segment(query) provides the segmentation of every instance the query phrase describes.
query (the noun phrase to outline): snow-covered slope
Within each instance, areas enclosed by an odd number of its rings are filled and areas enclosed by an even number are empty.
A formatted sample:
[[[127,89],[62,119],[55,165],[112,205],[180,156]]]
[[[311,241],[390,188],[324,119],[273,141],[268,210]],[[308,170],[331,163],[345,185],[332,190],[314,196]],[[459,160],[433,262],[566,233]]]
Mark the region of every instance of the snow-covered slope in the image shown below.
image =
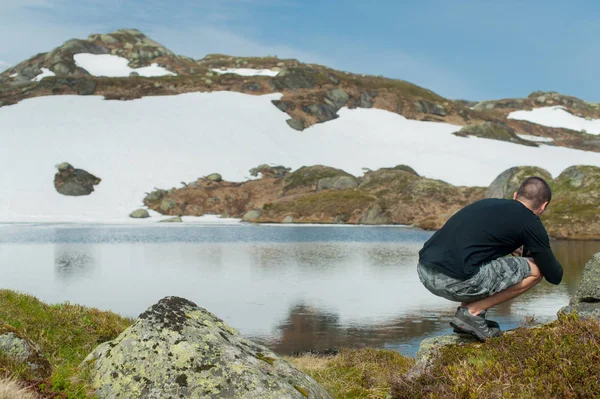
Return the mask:
[[[230,92],[215,92],[144,98],[132,101],[104,101],[102,97],[58,96],[32,98],[11,106],[0,108],[1,144],[0,151],[0,221],[105,221],[128,220],[128,213],[141,206],[144,195],[155,187],[162,188],[180,187],[180,182],[190,182],[209,173],[220,172],[226,180],[243,180],[249,176],[248,170],[262,163],[281,164],[295,169],[305,165],[321,164],[339,168],[360,176],[364,167],[375,169],[405,163],[423,175],[462,185],[488,185],[500,173],[509,167],[526,164],[544,167],[555,176],[572,164],[600,165],[600,154],[552,146],[530,147],[493,140],[452,136],[461,127],[449,124],[408,120],[398,114],[376,109],[342,109],[338,119],[298,132],[289,128],[285,122],[288,117],[270,103],[282,95],[254,96]],[[61,162],[68,162],[101,178],[102,182],[89,197],[68,197],[58,194],[53,187],[54,166]]]
[[[84,69],[94,76],[117,77],[127,77],[133,72],[137,72],[140,76],[147,77],[163,76],[170,75],[176,75],[155,63],[150,66],[138,68],[133,68],[129,67],[129,61],[125,58],[109,54],[96,54],[80,53],[73,56],[74,61],[77,66]]]
[[[578,117],[568,112],[561,106],[537,108],[530,111],[523,110],[510,113],[508,119],[522,120],[549,127],[565,128],[577,131],[585,130],[589,134],[600,134],[600,120],[588,120],[584,118]]]

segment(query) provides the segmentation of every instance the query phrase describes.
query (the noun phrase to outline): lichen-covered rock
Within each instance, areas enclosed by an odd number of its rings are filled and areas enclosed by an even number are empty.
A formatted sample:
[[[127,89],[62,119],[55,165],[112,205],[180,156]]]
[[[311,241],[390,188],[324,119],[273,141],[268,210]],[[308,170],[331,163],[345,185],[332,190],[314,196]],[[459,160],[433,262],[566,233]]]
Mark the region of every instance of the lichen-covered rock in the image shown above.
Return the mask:
[[[213,173],[209,175],[206,178],[211,181],[215,182],[219,182],[223,181],[222,176],[218,173]]]
[[[249,222],[253,222],[259,219],[261,215],[261,211],[259,210],[251,210],[244,214],[243,219],[245,221]]]
[[[366,210],[363,213],[359,222],[360,224],[369,225],[392,224],[392,219],[383,209],[379,204],[374,204]]]
[[[580,317],[588,318],[596,318],[600,319],[600,252],[594,255],[585,265],[580,285],[577,291],[570,301],[569,306],[563,308],[558,312],[565,314],[577,312]]]
[[[442,117],[447,115],[447,112],[444,106],[440,104],[433,103],[429,101],[423,100],[417,100],[412,103],[417,111],[418,112],[428,114],[437,115]]]
[[[434,359],[438,356],[440,348],[447,345],[456,345],[475,342],[479,342],[474,337],[468,334],[455,334],[449,335],[439,336],[423,339],[418,350],[415,359],[415,364],[407,374],[411,378],[415,378],[425,372],[433,362]]]
[[[315,117],[318,123],[322,123],[338,118],[337,109],[333,105],[327,104],[320,104],[316,103],[303,106],[302,109],[306,114],[311,115]]]
[[[340,88],[331,89],[326,92],[325,97],[326,101],[329,100],[330,104],[335,107],[336,111],[343,107],[348,101],[350,97],[344,90]]]
[[[183,221],[181,217],[179,216],[178,216],[170,218],[161,220],[158,222],[165,223],[182,223]]]
[[[317,189],[318,191],[330,189],[352,189],[358,187],[359,183],[358,179],[352,176],[337,176],[335,177],[331,177],[325,178],[318,180],[317,185]]]
[[[286,177],[286,184],[285,189],[288,190],[300,187],[310,187],[317,188],[317,184],[321,179],[345,176],[354,178],[355,177],[340,169],[335,168],[322,165],[315,165],[313,166],[304,166],[296,170]]]
[[[377,97],[378,93],[375,91],[362,91],[360,94],[359,103],[359,107],[364,108],[372,108],[374,104],[375,98]]]
[[[163,199],[161,202],[160,207],[161,208],[159,208],[161,212],[168,212],[168,211],[176,206],[177,206],[177,202],[173,200],[169,199]]]
[[[552,181],[552,177],[550,173],[544,169],[532,166],[519,166],[508,169],[500,174],[491,184],[488,188],[485,194],[485,198],[502,198],[509,199],[513,198],[513,194],[517,191],[521,183],[528,177],[537,176],[542,178],[549,183]]]
[[[100,183],[101,179],[81,169],[76,169],[68,163],[62,163],[57,166],[58,171],[55,175],[54,180],[54,186],[58,193],[68,196],[82,196],[91,194],[94,190],[94,186]]]
[[[150,217],[149,212],[145,209],[138,209],[134,211],[129,215],[132,218],[140,218],[140,219],[144,218],[148,218]]]
[[[49,362],[45,359],[36,345],[30,340],[26,338],[16,330],[6,325],[0,323],[0,356],[7,358],[19,365],[23,365],[30,377],[40,379],[47,378],[51,373],[51,367]]]
[[[288,174],[291,169],[280,165],[278,166],[271,166],[267,164],[262,164],[257,167],[250,169],[249,172],[251,176],[256,177],[260,174],[264,177],[280,178],[284,177]]]
[[[459,131],[453,134],[460,137],[466,137],[470,136],[505,141],[521,145],[538,147],[538,143],[522,139],[516,133],[516,131],[504,123],[500,122],[483,122],[485,123],[474,124],[465,126]]]
[[[294,218],[291,216],[287,216],[283,219],[283,223],[288,224],[293,224],[294,222]]]
[[[270,350],[248,340],[210,312],[185,299],[176,297],[166,297],[140,315],[135,323],[114,340],[100,345],[82,362],[81,367],[91,372],[91,385],[100,399],[121,397],[130,399],[189,398],[235,399],[331,399],[330,395],[311,378],[293,367]]]
[[[273,87],[278,90],[289,90],[294,91],[298,89],[311,89],[315,87],[318,73],[316,70],[306,67],[298,67],[294,68],[285,69],[278,74],[271,82]]]
[[[294,118],[286,120],[286,123],[293,129],[299,131],[303,131],[305,128],[304,123],[297,119]]]

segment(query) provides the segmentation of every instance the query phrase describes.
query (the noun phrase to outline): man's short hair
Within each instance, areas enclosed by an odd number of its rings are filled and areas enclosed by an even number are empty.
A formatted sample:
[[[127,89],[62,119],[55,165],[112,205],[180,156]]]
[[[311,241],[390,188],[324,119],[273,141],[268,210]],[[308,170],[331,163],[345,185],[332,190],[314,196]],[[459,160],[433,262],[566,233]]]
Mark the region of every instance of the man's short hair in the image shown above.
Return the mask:
[[[551,189],[547,182],[541,177],[533,176],[535,177],[529,177],[524,180],[517,191],[517,199],[524,199],[529,201],[534,208],[539,208],[543,203],[551,201],[552,195]]]

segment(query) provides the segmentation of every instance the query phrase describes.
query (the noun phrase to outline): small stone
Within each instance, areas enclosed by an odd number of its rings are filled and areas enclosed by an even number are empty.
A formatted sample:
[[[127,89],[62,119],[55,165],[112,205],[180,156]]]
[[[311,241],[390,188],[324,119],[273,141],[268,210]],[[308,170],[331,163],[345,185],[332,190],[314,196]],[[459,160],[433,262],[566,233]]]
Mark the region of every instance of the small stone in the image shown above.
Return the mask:
[[[159,221],[161,223],[182,223],[183,221],[181,217],[179,216],[175,217],[169,218],[168,219],[164,219]]]
[[[129,215],[132,218],[149,218],[150,216],[148,211],[144,209],[138,209],[134,211]]]
[[[221,175],[218,173],[215,173],[208,175],[206,178],[211,181],[216,182],[220,182],[223,180]]]
[[[243,220],[249,222],[253,222],[259,219],[261,215],[261,211],[259,210],[250,210],[243,216]]]
[[[287,216],[283,219],[283,223],[286,224],[293,224],[294,222],[294,218],[291,216]]]

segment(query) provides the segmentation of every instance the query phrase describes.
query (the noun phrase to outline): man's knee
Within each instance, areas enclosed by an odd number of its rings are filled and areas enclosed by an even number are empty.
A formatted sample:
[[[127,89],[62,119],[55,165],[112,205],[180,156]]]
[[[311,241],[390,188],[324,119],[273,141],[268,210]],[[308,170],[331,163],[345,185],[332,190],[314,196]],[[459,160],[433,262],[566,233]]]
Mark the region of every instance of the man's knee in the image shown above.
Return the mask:
[[[533,258],[525,258],[528,262],[530,267],[531,273],[529,277],[531,277],[535,278],[536,282],[536,283],[540,281],[541,281],[542,277],[543,277]]]

